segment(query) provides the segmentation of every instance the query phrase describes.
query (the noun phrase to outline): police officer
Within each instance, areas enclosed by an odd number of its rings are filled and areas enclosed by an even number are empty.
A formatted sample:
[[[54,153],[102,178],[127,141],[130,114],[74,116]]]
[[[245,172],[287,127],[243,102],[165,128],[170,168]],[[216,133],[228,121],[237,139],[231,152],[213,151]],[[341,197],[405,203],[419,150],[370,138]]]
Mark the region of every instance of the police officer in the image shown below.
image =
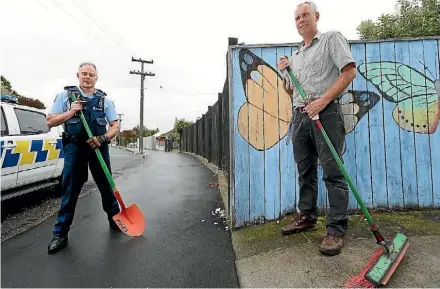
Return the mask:
[[[77,74],[79,82],[79,87],[66,85],[65,90],[58,94],[47,117],[47,123],[50,128],[63,124],[65,133],[63,135],[64,165],[62,184],[63,196],[56,223],[53,229],[53,237],[48,246],[48,253],[53,253],[66,246],[69,232],[74,216],[76,204],[81,190],[88,176],[88,166],[101,194],[103,208],[107,215],[110,228],[114,230],[119,230],[112,217],[120,211],[119,206],[94,150],[99,149],[107,166],[111,172],[108,143],[119,132],[119,124],[117,120],[117,114],[113,103],[107,99],[104,92],[94,87],[98,77],[96,66],[91,63],[82,63]],[[89,139],[79,115],[79,111],[82,111],[94,138]],[[73,102],[72,95],[78,99]],[[109,130],[105,129],[108,122]]]

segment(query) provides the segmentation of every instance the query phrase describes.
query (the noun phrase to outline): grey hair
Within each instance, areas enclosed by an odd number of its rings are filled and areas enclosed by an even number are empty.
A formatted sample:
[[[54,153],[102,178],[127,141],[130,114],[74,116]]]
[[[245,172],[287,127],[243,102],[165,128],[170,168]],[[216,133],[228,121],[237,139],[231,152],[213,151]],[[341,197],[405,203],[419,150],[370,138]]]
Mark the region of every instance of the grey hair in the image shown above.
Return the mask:
[[[79,65],[78,70],[80,69],[84,66],[89,65],[93,66],[96,72],[97,72],[97,68],[96,67],[93,63],[89,62],[84,62]]]
[[[305,1],[301,3],[296,7],[299,7],[301,5],[306,4],[310,6],[312,10],[315,14],[318,13],[319,13],[318,7],[317,6],[314,2],[310,1]]]

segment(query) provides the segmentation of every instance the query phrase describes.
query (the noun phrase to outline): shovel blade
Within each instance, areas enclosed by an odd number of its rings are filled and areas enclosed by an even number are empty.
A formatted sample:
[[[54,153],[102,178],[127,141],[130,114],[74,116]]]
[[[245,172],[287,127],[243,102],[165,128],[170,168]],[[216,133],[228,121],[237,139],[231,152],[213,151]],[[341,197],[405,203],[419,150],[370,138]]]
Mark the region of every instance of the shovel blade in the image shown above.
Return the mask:
[[[140,209],[134,204],[124,209],[119,213],[113,216],[113,219],[118,226],[122,232],[130,236],[138,236],[142,235],[145,229],[145,219]]]

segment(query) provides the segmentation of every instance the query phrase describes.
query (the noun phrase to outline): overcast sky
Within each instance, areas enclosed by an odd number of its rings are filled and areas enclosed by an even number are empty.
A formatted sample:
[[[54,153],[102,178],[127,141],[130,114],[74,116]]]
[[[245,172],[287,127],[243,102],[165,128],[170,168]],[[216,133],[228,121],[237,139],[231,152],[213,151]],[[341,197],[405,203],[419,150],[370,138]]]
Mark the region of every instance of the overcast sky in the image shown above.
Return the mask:
[[[106,0],[0,0],[0,31],[1,35],[0,56],[1,74],[11,81],[14,89],[23,95],[39,99],[50,108],[55,95],[67,85],[77,85],[76,73],[78,64],[84,61],[91,61],[97,65],[99,78],[96,86],[106,92],[115,103],[118,112],[123,114],[122,129],[130,129],[139,123],[140,76],[129,74],[130,70],[140,70],[140,63],[130,61],[132,57],[154,60],[154,64],[146,64],[144,69],[157,75],[145,79],[144,125],[149,128],[159,128],[162,133],[173,128],[174,117],[194,120],[206,111],[208,105],[214,104],[225,80],[226,66],[225,59],[228,37],[236,37],[247,44],[296,42],[301,40],[294,24],[294,9],[300,1],[294,0],[230,0],[216,1],[126,0],[122,1]],[[396,0],[316,0],[321,16],[318,27],[321,31],[340,30],[348,40],[358,39],[356,28],[362,20],[375,19],[383,13],[392,13],[395,7]]]

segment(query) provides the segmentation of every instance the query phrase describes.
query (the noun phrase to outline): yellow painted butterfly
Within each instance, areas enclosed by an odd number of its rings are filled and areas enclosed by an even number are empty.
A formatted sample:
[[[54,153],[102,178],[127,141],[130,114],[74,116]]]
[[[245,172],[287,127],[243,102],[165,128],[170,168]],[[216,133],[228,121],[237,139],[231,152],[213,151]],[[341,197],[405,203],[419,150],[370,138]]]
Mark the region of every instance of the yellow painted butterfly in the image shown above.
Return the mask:
[[[281,139],[285,137],[288,131],[292,115],[292,107],[291,96],[283,89],[277,89],[282,87],[283,81],[279,74],[275,69],[262,59],[247,49],[242,49],[239,53],[239,58],[242,82],[245,95],[247,101],[240,107],[238,114],[238,130],[240,135],[252,146],[258,150],[266,150],[271,148]]]

